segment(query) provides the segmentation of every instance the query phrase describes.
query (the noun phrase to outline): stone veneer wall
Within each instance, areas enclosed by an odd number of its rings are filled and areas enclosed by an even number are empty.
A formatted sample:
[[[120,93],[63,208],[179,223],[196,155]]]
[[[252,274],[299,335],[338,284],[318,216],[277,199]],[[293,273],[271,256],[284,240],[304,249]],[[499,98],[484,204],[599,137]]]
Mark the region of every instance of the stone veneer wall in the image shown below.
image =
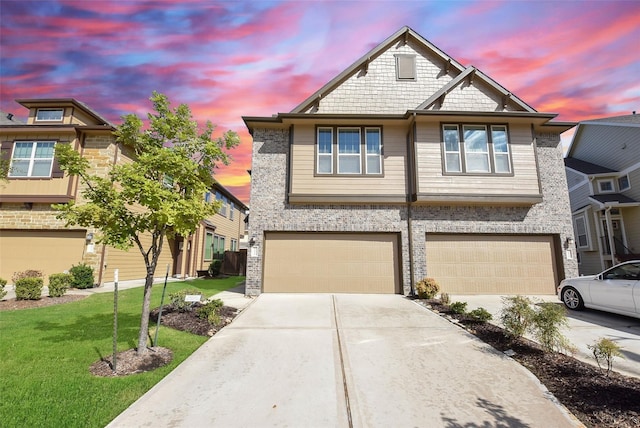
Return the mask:
[[[255,295],[261,293],[264,233],[270,231],[396,232],[401,235],[402,275],[403,292],[409,295],[411,288],[409,266],[408,223],[408,209],[406,205],[290,205],[286,203],[287,169],[289,150],[289,134],[287,130],[254,129],[251,199],[250,237],[254,238],[257,254],[252,258],[250,249],[247,265],[246,294]],[[412,206],[412,225],[414,280],[418,280],[428,275],[425,250],[427,233],[484,233],[531,234],[557,235],[562,246],[564,277],[576,276],[578,272],[574,251],[572,259],[568,259],[563,245],[569,237],[574,238],[559,135],[536,135],[536,149],[544,202],[528,207],[456,206]]]

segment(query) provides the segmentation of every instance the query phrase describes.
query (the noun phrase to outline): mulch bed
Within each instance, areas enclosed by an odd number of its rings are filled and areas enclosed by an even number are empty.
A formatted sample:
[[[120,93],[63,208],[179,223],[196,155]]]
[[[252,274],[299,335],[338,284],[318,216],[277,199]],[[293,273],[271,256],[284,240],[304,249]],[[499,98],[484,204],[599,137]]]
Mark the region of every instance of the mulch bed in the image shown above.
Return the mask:
[[[625,376],[613,371],[606,375],[606,371],[562,353],[544,353],[538,344],[524,338],[513,341],[508,338],[502,328],[487,322],[474,322],[464,315],[453,314],[448,307],[437,300],[418,300],[419,302],[442,315],[458,321],[461,326],[489,345],[502,352],[509,350],[516,352],[512,357],[536,376],[555,397],[587,427],[605,427],[628,428],[640,426],[640,379]]]
[[[171,305],[163,307],[161,318],[161,325],[198,335],[205,336],[212,336],[225,326],[231,322],[237,313],[237,309],[226,306],[221,307],[219,313],[221,321],[219,324],[212,325],[205,319],[197,317],[195,309],[202,304],[196,303],[193,307],[191,311],[184,312],[180,312]],[[150,323],[157,324],[159,307],[150,312]]]
[[[51,297],[45,296],[37,300],[17,300],[14,298],[0,301],[0,311],[15,310],[27,309],[44,307],[54,305],[62,304],[84,299],[89,296],[87,295],[67,294],[60,297]]]

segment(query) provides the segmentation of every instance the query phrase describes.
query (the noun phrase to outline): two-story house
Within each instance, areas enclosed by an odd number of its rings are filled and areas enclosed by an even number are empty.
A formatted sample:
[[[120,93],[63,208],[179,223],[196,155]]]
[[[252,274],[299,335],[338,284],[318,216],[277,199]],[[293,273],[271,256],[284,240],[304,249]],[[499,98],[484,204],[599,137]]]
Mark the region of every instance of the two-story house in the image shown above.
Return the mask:
[[[595,119],[580,122],[577,127],[565,159],[565,164],[575,235],[575,241],[579,262],[579,272],[584,275],[595,274],[619,262],[634,259],[640,259],[640,114]]]
[[[146,274],[143,259],[136,248],[126,251],[97,243],[99,231],[76,227],[66,227],[64,221],[58,220],[50,204],[71,202],[82,203],[82,186],[77,177],[69,177],[59,169],[54,154],[55,144],[70,144],[90,162],[92,174],[106,176],[111,166],[117,163],[135,161],[134,154],[116,142],[113,133],[115,126],[86,105],[74,99],[19,99],[18,103],[29,110],[27,123],[18,122],[13,116],[3,114],[4,119],[0,123],[1,158],[12,167],[6,182],[0,182],[0,277],[10,281],[14,273],[30,269],[42,270],[45,275],[66,271],[74,264],[85,263],[94,268],[96,283],[113,282],[114,270],[118,268],[120,281],[143,279]],[[223,212],[203,221],[194,235],[165,242],[156,273],[157,277],[164,277],[168,265],[172,276],[193,277],[199,269],[206,269],[213,258],[212,251],[229,250],[236,246],[244,230],[243,215],[246,207],[221,185],[211,191],[224,195]],[[213,248],[215,236],[219,236],[218,247]]]
[[[573,237],[560,134],[576,124],[553,121],[557,114],[538,112],[474,66],[464,66],[406,26],[378,45],[292,110],[267,117],[243,117],[253,139],[250,240],[246,289],[249,295],[264,292],[335,292],[412,294],[415,282],[425,277],[435,277],[445,292],[487,294],[554,293],[558,280],[577,274]]]

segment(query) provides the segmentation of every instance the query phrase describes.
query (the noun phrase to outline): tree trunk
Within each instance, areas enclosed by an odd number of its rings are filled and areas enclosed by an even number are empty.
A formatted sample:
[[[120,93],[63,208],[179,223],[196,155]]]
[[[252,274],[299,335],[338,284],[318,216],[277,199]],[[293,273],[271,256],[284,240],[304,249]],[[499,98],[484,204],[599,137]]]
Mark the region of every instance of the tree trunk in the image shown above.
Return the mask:
[[[138,355],[144,355],[147,351],[147,341],[149,333],[149,322],[150,304],[153,281],[154,281],[154,274],[152,270],[147,270],[147,275],[145,280],[144,293],[140,326],[138,341],[137,352]]]

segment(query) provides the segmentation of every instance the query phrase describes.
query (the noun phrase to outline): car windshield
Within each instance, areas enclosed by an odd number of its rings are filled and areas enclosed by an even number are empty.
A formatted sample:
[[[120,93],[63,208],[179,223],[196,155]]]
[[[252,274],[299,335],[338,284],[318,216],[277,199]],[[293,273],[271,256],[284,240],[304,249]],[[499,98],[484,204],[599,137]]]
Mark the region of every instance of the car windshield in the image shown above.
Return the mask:
[[[607,280],[613,279],[636,280],[640,279],[640,263],[629,263],[622,265],[618,266],[604,273],[603,278]]]

